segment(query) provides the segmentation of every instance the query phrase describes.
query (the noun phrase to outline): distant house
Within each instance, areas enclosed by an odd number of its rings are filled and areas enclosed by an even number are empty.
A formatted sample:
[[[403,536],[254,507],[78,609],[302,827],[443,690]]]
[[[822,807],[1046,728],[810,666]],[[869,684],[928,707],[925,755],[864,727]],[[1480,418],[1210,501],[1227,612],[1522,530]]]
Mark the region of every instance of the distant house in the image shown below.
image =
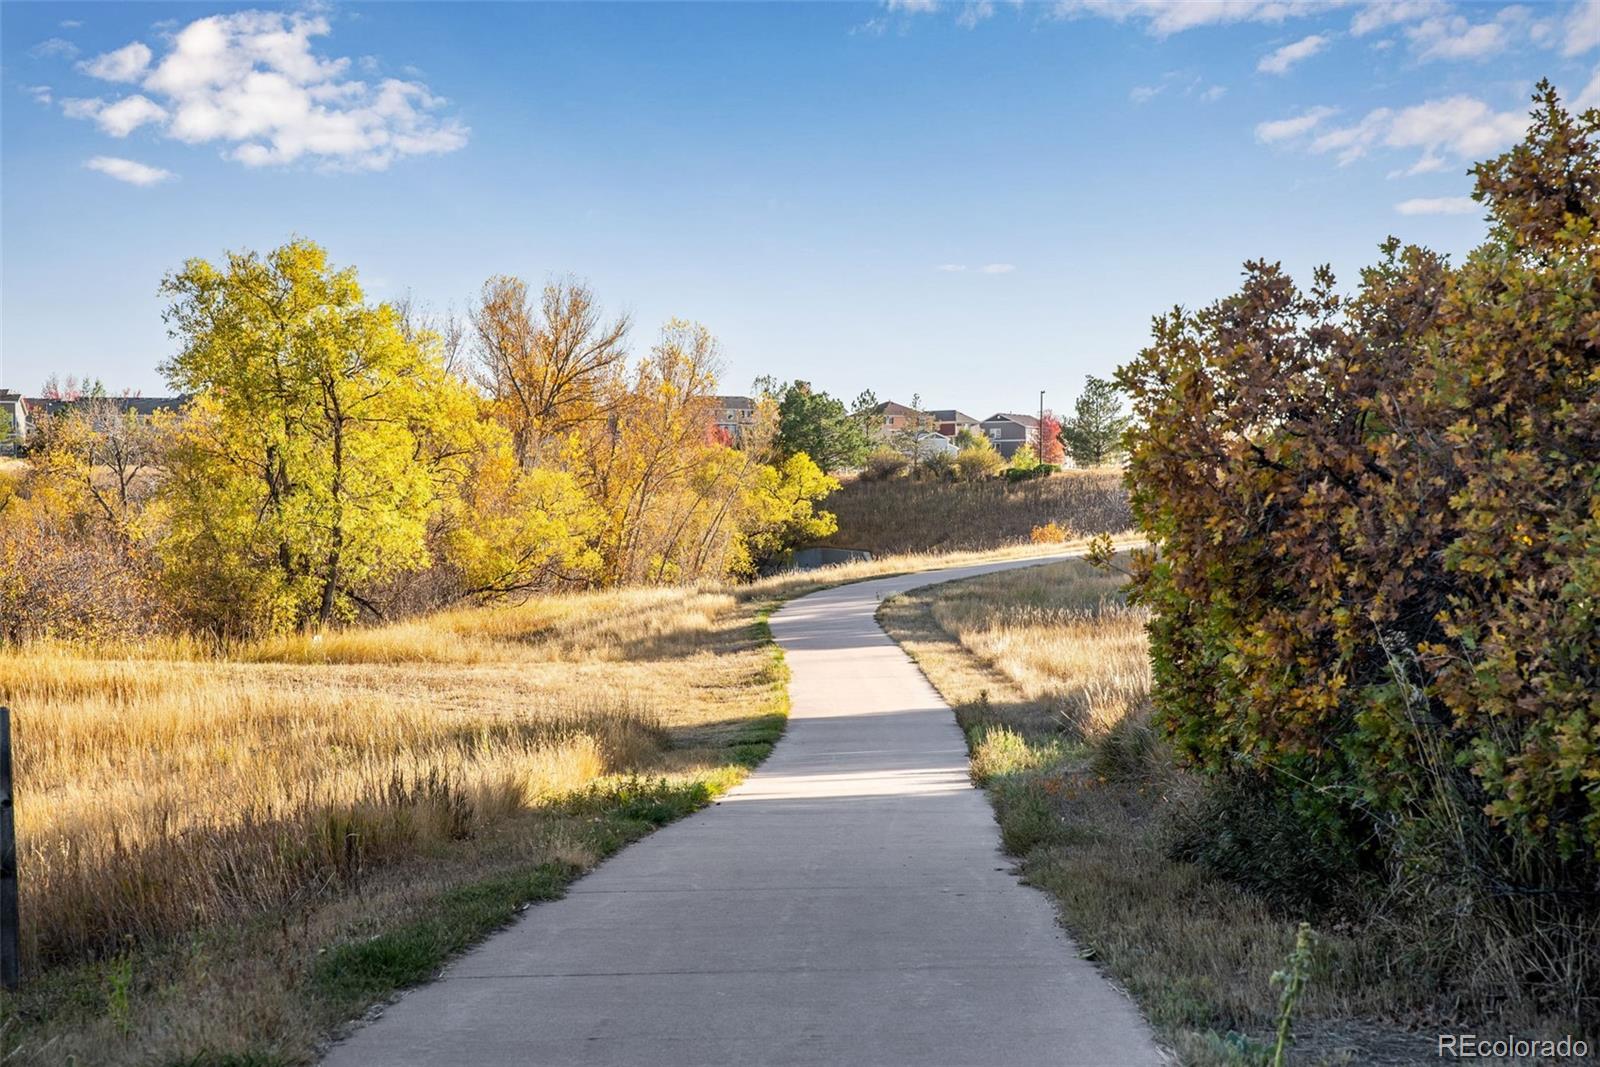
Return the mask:
[[[953,439],[964,429],[974,429],[980,425],[978,420],[955,409],[939,409],[926,412],[934,421],[934,429],[945,437]]]
[[[742,443],[755,419],[757,404],[755,400],[746,396],[724,395],[712,398],[714,406],[713,415],[716,428],[726,434],[735,444]]]
[[[1039,445],[1037,417],[1014,413],[996,413],[981,423],[981,429],[1004,458],[1009,459],[1025,444],[1031,445],[1037,450]]]
[[[924,424],[932,430],[931,421],[927,413],[920,412],[913,408],[891,401],[878,403],[871,411],[876,418],[871,428],[875,437],[881,440],[886,440],[895,434],[915,427],[920,424]]]
[[[958,452],[958,448],[950,438],[939,433],[930,430],[917,433],[913,441],[905,450],[908,456],[921,460],[937,455],[955,456]]]
[[[29,411],[28,402],[18,392],[0,389],[0,454],[7,455],[15,453],[19,444],[27,436],[29,421]]]

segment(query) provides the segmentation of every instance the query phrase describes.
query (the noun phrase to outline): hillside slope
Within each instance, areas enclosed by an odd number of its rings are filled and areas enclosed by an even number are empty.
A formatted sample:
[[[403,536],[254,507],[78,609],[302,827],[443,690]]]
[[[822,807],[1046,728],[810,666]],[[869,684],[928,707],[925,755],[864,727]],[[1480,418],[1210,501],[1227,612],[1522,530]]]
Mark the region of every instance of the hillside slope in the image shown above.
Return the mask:
[[[854,480],[827,499],[823,506],[838,517],[838,532],[818,544],[888,553],[987,549],[1028,541],[1033,528],[1052,522],[1079,536],[1130,529],[1132,521],[1120,468],[1065,472],[1015,485],[997,477],[975,482],[916,481],[901,478],[885,481]]]

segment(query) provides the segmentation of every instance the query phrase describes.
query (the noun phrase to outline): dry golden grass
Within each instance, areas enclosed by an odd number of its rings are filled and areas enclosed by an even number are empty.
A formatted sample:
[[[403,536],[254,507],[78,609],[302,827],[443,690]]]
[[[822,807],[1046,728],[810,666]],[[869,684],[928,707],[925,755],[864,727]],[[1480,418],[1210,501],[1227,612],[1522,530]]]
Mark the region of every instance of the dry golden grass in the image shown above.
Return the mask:
[[[196,658],[194,649],[158,642],[111,660],[73,646],[26,647],[0,653],[0,699],[16,708],[17,817],[26,917],[25,961],[31,970],[112,950],[131,934],[139,941],[274,906],[440,841],[456,839],[608,774],[666,768],[669,743],[770,704],[757,690],[765,667],[740,601],[722,590],[673,589],[545,599],[509,608],[463,612],[384,628],[262,642]]]
[[[905,557],[779,576],[748,585],[633,589],[535,598],[522,604],[458,610],[386,626],[218,646],[183,637],[95,646],[43,642],[0,651],[0,700],[14,709],[26,991],[10,1024],[0,1009],[0,1061],[18,1024],[26,1030],[26,1062],[138,1062],[267,1047],[302,1060],[331,1019],[306,996],[308,966],[322,950],[428,918],[442,893],[551,862],[580,869],[597,860],[594,825],[564,812],[565,797],[633,773],[722,787],[736,780],[783,705],[782,673],[758,626],[762,610],[781,598],[826,585],[908,570],[1038,553],[1030,546],[1003,553]],[[135,1011],[118,1010],[121,967],[133,976]]]

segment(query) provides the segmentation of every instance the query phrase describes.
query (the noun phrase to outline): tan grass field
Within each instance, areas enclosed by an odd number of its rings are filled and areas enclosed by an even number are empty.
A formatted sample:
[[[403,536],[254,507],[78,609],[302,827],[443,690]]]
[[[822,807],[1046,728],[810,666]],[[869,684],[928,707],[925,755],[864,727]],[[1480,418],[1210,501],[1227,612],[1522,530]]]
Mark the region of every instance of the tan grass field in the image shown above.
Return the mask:
[[[1038,552],[1025,546],[1004,553],[893,558],[771,578],[750,585],[635,589],[535,598],[519,605],[466,609],[386,626],[217,647],[178,638],[99,647],[47,643],[0,650],[0,700],[14,708],[25,987],[0,1013],[0,1062],[141,1062],[266,1052],[284,1062],[304,1062],[328,1027],[365,1002],[308,994],[308,967],[322,952],[428,919],[442,895],[551,863],[577,872],[616,845],[572,799],[644,776],[706,796],[735,782],[775,738],[785,704],[782,667],[760,624],[763,610],[785,596],[873,575]]]
[[[1051,894],[1081,949],[1130,992],[1181,1063],[1211,1067],[1262,1063],[1278,1010],[1278,991],[1269,981],[1293,945],[1296,923],[1245,892],[1168,856],[1168,835],[1194,808],[1200,783],[1173,767],[1170,754],[1149,724],[1150,677],[1143,610],[1123,603],[1121,576],[1071,561],[930,587],[886,601],[878,617],[954,707],[970,741],[974,780],[991,792],[1006,849],[1021,860],[1024,877]],[[1431,991],[1376,939],[1357,930],[1320,930],[1321,950],[1296,1022],[1295,1064],[1405,1064],[1433,1055],[1430,1043],[1397,1024],[1419,1022]]]

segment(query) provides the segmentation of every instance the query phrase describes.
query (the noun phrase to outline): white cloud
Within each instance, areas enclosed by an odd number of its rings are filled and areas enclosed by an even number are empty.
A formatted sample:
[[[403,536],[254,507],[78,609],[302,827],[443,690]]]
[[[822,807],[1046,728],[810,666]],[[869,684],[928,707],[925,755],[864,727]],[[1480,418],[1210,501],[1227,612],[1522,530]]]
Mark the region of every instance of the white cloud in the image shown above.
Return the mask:
[[[61,105],[64,113],[68,118],[83,119],[95,117],[104,106],[104,101],[99,97],[86,99],[78,98],[67,98],[62,100]]]
[[[446,103],[419,80],[376,79],[372,82],[347,77],[350,59],[319,56],[312,50],[313,39],[331,33],[327,19],[316,15],[248,11],[196,19],[174,33],[159,59],[139,41],[83,64],[82,69],[105,81],[138,81],[144,92],[108,102],[99,99],[63,101],[64,111],[74,117],[93,117],[107,133],[120,137],[145,124],[158,125],[164,136],[193,144],[220,143],[225,156],[250,166],[284,165],[307,160],[325,168],[381,170],[404,156],[451,152],[465,145],[469,131],[458,119],[441,114]]]
[[[1470,214],[1479,209],[1479,205],[1469,197],[1440,197],[1438,198],[1414,198],[1403,201],[1395,205],[1395,210],[1402,215],[1442,215]]]
[[[169,171],[129,160],[115,157],[98,156],[86,161],[85,167],[107,175],[120,181],[140,186],[148,186],[176,177]]]
[[[1572,56],[1581,54],[1600,44],[1600,0],[1583,0],[1572,9],[1565,22],[1562,51],[1565,56]]]
[[[139,126],[166,121],[168,115],[165,109],[143,95],[136,94],[108,104],[101,98],[70,98],[62,101],[62,108],[67,117],[78,119],[93,119],[103,132],[118,138],[125,137]]]
[[[1350,28],[1353,35],[1362,36],[1395,25],[1413,22],[1443,14],[1448,11],[1448,5],[1441,0],[1370,0],[1353,17]]]
[[[1057,18],[1070,18],[1088,15],[1103,17],[1121,22],[1131,20],[1143,23],[1150,34],[1162,37],[1203,26],[1246,22],[1279,23],[1289,18],[1311,15],[1326,11],[1330,4],[1316,0],[1057,0],[1052,10]]]
[[[1362,157],[1381,135],[1392,114],[1388,108],[1379,108],[1370,112],[1354,125],[1325,131],[1314,139],[1309,146],[1310,151],[1320,154],[1332,152],[1336,154],[1339,165],[1344,166]]]
[[[137,80],[145,71],[152,57],[150,48],[141,42],[134,42],[124,47],[79,64],[79,69],[98,79],[117,82],[129,82]]]
[[[49,106],[53,101],[53,97],[51,87],[46,85],[23,86],[23,88],[37,104]]]
[[[1164,86],[1135,86],[1129,93],[1130,100],[1136,104],[1144,104],[1162,92]]]
[[[1479,59],[1501,52],[1508,45],[1507,19],[1475,24],[1460,16],[1429,18],[1407,29],[1406,34],[1418,56],[1421,60],[1444,59]]]
[[[81,27],[84,24],[79,20],[67,19],[69,20],[63,20],[58,24],[61,29],[73,29]]]
[[[887,0],[886,7],[891,11],[899,11],[912,14],[931,13],[938,9],[938,0]]]
[[[1279,48],[1265,56],[1260,60],[1257,66],[1258,71],[1282,75],[1297,63],[1322,51],[1328,45],[1328,39],[1321,35],[1313,34]]]
[[[975,28],[981,22],[993,16],[996,10],[991,0],[973,0],[964,5],[961,12],[956,21],[959,26],[969,29]]]
[[[1381,107],[1370,112],[1356,124],[1327,131],[1310,142],[1309,150],[1315,153],[1335,153],[1341,165],[1355,161],[1377,146],[1422,149],[1422,155],[1408,173],[1424,173],[1442,168],[1446,154],[1462,160],[1479,159],[1505,148],[1523,134],[1528,120],[1519,112],[1498,112],[1477,98],[1459,95],[1396,110]]]
[[[963,264],[959,264],[947,263],[939,265],[936,269],[942,272],[963,272],[968,268]]]
[[[1214,102],[1221,99],[1228,91],[1226,87],[1221,85],[1212,85],[1200,93],[1200,98],[1207,103]]]
[[[1583,110],[1600,105],[1600,70],[1597,70],[1583,89],[1572,101],[1571,105],[1574,109]]]
[[[122,99],[99,110],[95,118],[101,129],[113,137],[124,137],[143,124],[163,122],[167,117],[167,111],[143,95],[136,94]]]
[[[1334,114],[1336,109],[1326,106],[1318,106],[1310,109],[1299,115],[1283,119],[1260,122],[1255,128],[1255,137],[1263,143],[1272,143],[1296,138],[1308,133],[1319,125],[1326,118]]]
[[[978,268],[980,273],[992,275],[1001,274],[1006,274],[1014,272],[1016,268],[1013,264],[1005,263],[989,263]]]
[[[78,54],[79,50],[77,46],[71,42],[57,37],[53,37],[37,43],[28,51],[33,58],[73,58]]]
[[[1464,96],[1455,96],[1403,109],[1396,113],[1385,138],[1385,144],[1396,147],[1421,147],[1431,150],[1448,151],[1464,159],[1477,159],[1501,150],[1516,141],[1526,131],[1528,119],[1521,111],[1496,112],[1480,99]]]

